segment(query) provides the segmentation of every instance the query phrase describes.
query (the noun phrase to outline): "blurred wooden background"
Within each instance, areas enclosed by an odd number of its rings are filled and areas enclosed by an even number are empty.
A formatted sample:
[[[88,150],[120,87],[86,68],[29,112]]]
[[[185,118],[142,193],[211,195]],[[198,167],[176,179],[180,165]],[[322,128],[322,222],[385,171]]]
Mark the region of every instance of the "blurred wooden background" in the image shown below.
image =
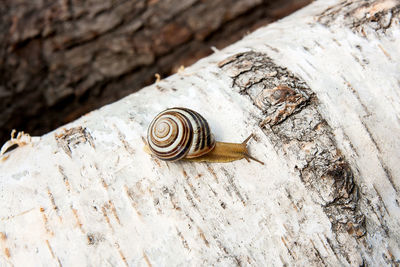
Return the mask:
[[[8,139],[12,129],[28,132],[32,135],[41,135],[84,114],[136,91],[146,85],[153,83],[155,72],[165,77],[175,72],[182,65],[187,66],[212,52],[211,47],[222,48],[234,42],[255,29],[283,17],[308,4],[312,0],[230,0],[210,1],[188,0],[129,0],[114,0],[94,1],[64,0],[56,1],[42,0],[34,1],[26,0],[20,1],[4,0],[0,7],[0,112],[0,145]]]

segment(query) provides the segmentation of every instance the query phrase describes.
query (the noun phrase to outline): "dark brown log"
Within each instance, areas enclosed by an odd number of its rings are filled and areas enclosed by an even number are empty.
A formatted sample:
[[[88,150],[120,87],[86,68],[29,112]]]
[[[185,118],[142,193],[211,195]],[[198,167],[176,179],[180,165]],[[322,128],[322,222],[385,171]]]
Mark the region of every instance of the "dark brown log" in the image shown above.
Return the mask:
[[[116,100],[133,92],[154,81],[154,74],[159,73],[164,77],[174,72],[182,65],[188,65],[211,52],[210,46],[221,48],[239,39],[249,31],[282,17],[311,2],[311,0],[282,0],[268,1],[254,0],[238,1],[234,0],[212,1],[183,0],[145,1],[141,0],[91,1],[66,0],[54,1],[4,0],[0,6],[0,108],[0,143],[4,142],[13,128],[29,132],[34,135],[39,135],[76,118],[89,111]]]

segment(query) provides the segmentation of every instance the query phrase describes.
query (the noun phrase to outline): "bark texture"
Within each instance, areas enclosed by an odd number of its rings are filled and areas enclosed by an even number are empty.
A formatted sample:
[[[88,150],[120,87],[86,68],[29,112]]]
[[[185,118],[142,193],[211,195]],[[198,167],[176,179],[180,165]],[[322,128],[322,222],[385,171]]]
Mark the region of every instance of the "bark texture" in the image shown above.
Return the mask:
[[[122,266],[266,266],[358,266],[396,266],[400,264],[400,130],[400,76],[399,71],[400,49],[400,4],[396,1],[332,1],[320,0],[284,19],[256,31],[237,43],[202,60],[187,69],[41,137],[32,137],[21,134],[9,141],[8,146],[19,146],[3,154],[0,163],[0,228],[1,262],[7,265],[95,265],[107,264]],[[251,155],[265,162],[264,166],[254,162],[238,161],[227,164],[159,161],[143,151],[148,124],[163,108],[184,106],[200,112],[208,121],[217,141],[240,142],[252,132],[256,137],[248,144]]]
[[[0,106],[2,111],[0,115],[0,143],[4,142],[13,128],[26,131],[36,135],[43,134],[92,110],[129,94],[154,81],[154,73],[160,73],[163,77],[177,71],[180,65],[188,65],[211,52],[210,46],[223,47],[237,40],[250,30],[284,16],[307,4],[311,0],[284,0],[266,1],[256,0],[236,1],[232,0],[214,1],[183,0],[153,1],[136,0],[76,1],[63,0],[57,1],[19,1],[7,0],[2,2],[0,10]]]

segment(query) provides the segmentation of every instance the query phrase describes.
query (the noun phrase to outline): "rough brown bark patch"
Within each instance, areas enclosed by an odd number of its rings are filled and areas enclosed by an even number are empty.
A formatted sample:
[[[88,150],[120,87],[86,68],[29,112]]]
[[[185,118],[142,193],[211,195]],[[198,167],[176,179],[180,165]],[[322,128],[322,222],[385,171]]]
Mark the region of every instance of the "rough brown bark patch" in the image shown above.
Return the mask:
[[[85,143],[89,143],[93,148],[95,147],[94,142],[94,141],[91,135],[86,129],[79,126],[74,128],[68,129],[69,130],[65,129],[63,133],[58,135],[55,135],[55,138],[58,144],[64,151],[67,155],[71,157],[71,154],[74,148],[80,144]]]
[[[333,231],[337,234],[347,234],[357,239],[362,237],[366,234],[365,221],[365,216],[360,210],[360,194],[355,175],[347,161],[337,147],[332,129],[318,110],[318,99],[305,82],[285,68],[278,66],[265,54],[253,52],[248,52],[235,55],[223,61],[219,65],[233,80],[233,88],[241,93],[249,96],[265,115],[265,119],[260,122],[260,126],[275,146],[278,153],[287,160],[287,164],[293,168],[293,172],[297,173],[302,181],[312,192],[314,200],[321,205],[332,224]],[[346,244],[338,250],[346,257]]]
[[[400,17],[400,5],[398,1],[387,0],[375,1],[370,0],[366,1],[362,0],[347,0],[339,4],[324,11],[318,18],[318,22],[319,22],[327,26],[338,22],[344,20],[344,25],[366,37],[365,28],[369,28],[379,34],[384,34],[392,25],[395,20],[399,21]]]

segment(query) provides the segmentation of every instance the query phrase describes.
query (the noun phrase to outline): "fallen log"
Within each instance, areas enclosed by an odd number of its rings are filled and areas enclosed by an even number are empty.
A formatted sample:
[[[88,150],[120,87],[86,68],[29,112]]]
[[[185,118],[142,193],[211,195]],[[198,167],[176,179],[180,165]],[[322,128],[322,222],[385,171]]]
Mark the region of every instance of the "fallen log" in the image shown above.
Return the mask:
[[[399,5],[397,1],[324,1],[320,0],[284,19],[256,31],[237,43],[202,60],[175,75],[154,84],[117,102],[90,113],[77,120],[41,137],[15,136],[3,151],[0,167],[0,226],[1,262],[7,265],[92,265],[167,266],[185,265],[202,266],[217,265],[262,266],[266,265],[331,266],[394,266],[400,263],[399,189],[400,129],[399,71],[400,47]],[[200,112],[207,120],[217,141],[240,142],[253,132],[255,138],[248,143],[249,153],[266,164],[241,160],[230,163],[176,162],[162,161],[145,153],[147,127],[155,115],[167,107],[184,106]]]

